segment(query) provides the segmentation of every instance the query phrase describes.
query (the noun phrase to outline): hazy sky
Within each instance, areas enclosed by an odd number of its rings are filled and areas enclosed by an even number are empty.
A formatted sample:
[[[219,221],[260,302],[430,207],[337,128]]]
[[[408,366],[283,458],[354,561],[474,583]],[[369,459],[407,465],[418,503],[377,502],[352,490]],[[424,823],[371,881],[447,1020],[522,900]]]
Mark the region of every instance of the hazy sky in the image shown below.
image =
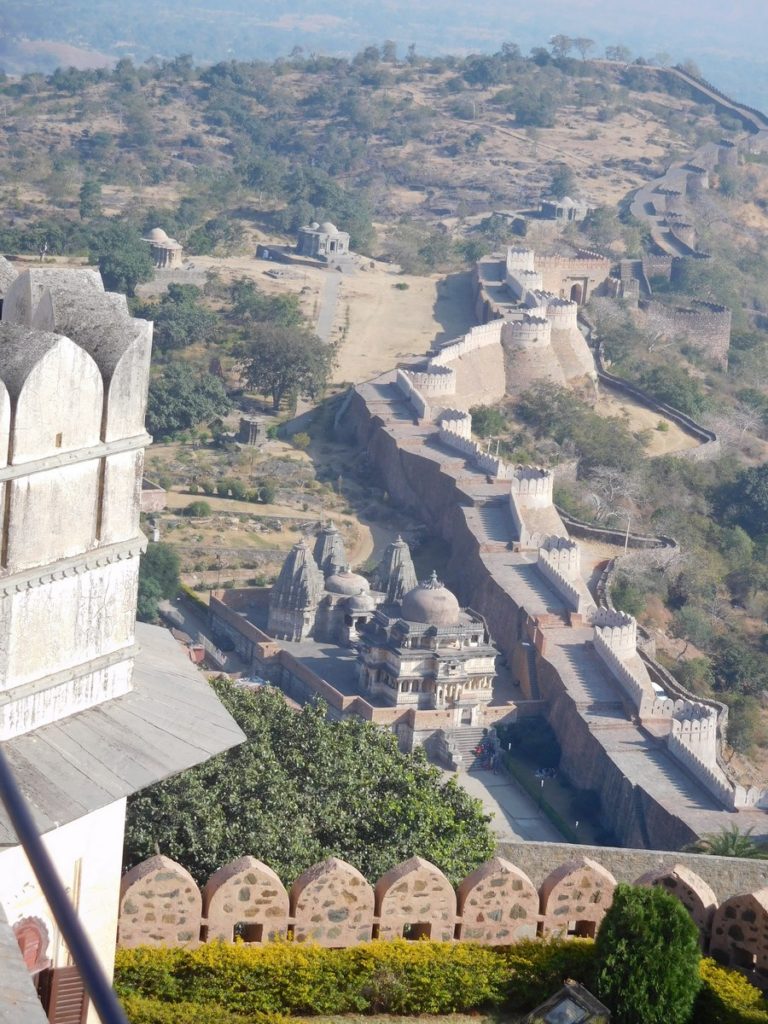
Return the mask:
[[[515,41],[526,54],[532,46],[545,45],[553,34],[592,38],[597,44],[593,55],[601,56],[606,45],[622,44],[646,58],[665,51],[676,61],[692,58],[717,85],[758,106],[768,107],[768,0],[641,0],[636,5],[616,0],[435,0],[101,0],[56,0],[56,20],[50,19],[50,0],[0,0],[8,6],[6,24],[19,35],[56,39],[97,50],[111,57],[129,55],[141,61],[152,55],[170,57],[189,51],[200,62],[228,59],[269,59],[288,54],[295,45],[314,52],[352,54],[372,43],[395,39],[402,54],[412,42],[422,54],[497,50],[503,41]],[[2,19],[0,15],[0,54],[2,50]]]

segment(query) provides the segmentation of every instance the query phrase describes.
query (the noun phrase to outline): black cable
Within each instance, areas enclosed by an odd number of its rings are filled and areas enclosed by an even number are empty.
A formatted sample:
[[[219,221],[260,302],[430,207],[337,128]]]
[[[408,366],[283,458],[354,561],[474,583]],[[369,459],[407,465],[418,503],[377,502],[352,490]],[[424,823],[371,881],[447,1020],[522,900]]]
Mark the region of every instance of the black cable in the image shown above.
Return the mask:
[[[93,1006],[103,1024],[128,1024],[125,1014],[105,975],[39,834],[27,804],[18,787],[0,742],[0,797],[67,946],[77,966]]]

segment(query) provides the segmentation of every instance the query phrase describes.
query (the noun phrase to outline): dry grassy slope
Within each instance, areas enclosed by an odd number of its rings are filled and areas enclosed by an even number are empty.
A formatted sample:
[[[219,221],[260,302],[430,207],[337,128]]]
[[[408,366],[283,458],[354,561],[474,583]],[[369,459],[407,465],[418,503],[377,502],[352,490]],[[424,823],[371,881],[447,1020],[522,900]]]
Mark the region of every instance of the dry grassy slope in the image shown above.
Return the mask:
[[[460,121],[452,112],[458,97],[445,94],[446,74],[421,73],[416,79],[388,85],[385,90],[360,89],[365,100],[420,106],[431,111],[427,134],[398,148],[374,130],[366,143],[365,164],[343,176],[360,184],[371,179],[371,166],[378,170],[374,199],[378,215],[389,217],[418,208],[426,194],[487,198],[489,209],[534,197],[548,183],[552,164],[565,160],[570,164],[582,193],[600,204],[612,204],[638,185],[679,141],[659,116],[647,110],[648,102],[670,111],[693,114],[693,103],[657,93],[626,93],[629,110],[604,123],[599,121],[597,106],[562,108],[552,129],[517,130],[511,117],[489,102],[500,87],[467,90],[459,95],[476,103],[476,119]],[[119,137],[125,126],[125,114],[111,84],[95,84],[76,97],[68,97],[41,86],[34,96],[2,98],[9,144],[0,149],[0,201],[7,201],[18,184],[21,198],[33,199],[37,213],[43,212],[53,161],[71,150],[85,128]],[[179,84],[151,81],[137,93],[147,106],[163,166],[171,168],[171,179],[159,187],[147,183],[147,169],[137,153],[120,150],[122,184],[107,187],[108,212],[116,212],[133,203],[152,205],[195,192],[199,167],[225,169],[231,162],[229,151],[231,129],[212,128],[204,122],[202,83]],[[327,135],[329,118],[312,115],[296,102],[331,81],[327,75],[287,73],[275,80],[273,109],[279,108],[281,120],[312,144]],[[56,203],[61,208],[76,199],[78,168],[72,168]],[[268,115],[267,109],[245,95],[241,106],[256,118]],[[464,142],[478,129],[485,138],[476,151],[465,149]],[[603,81],[607,72],[602,67],[596,72]],[[637,162],[642,156],[651,162],[645,167]],[[698,110],[698,124],[708,123]],[[43,185],[42,193],[25,189]],[[185,144],[191,134],[197,145]],[[334,126],[344,132],[343,120]]]

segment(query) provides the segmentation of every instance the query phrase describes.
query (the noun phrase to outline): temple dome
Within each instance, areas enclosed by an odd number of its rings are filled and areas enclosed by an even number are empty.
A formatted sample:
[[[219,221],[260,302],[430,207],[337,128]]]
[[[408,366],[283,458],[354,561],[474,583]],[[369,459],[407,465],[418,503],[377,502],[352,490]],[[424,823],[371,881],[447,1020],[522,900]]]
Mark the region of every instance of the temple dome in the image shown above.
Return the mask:
[[[362,592],[367,593],[369,589],[368,581],[362,576],[350,571],[342,570],[331,575],[326,579],[324,588],[327,592],[349,596],[359,595]]]
[[[402,618],[410,622],[422,623],[442,627],[451,627],[459,625],[460,613],[460,606],[454,594],[446,588],[433,571],[430,579],[421,583],[403,597],[401,608]]]
[[[346,606],[350,613],[357,614],[365,612],[371,612],[375,610],[375,601],[369,592],[361,592],[348,598],[346,602]]]
[[[324,221],[320,226],[320,231],[327,234],[338,234],[338,229],[333,223],[329,221]]]
[[[169,237],[165,231],[159,227],[154,227],[147,236],[149,241],[160,244],[170,241]]]

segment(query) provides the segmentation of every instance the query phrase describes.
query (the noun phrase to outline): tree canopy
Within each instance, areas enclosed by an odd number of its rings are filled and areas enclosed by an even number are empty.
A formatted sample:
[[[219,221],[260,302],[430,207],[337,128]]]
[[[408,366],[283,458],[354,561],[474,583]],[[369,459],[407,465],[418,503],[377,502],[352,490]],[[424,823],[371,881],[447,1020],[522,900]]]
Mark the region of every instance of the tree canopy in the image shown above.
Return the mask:
[[[203,307],[199,301],[202,294],[199,288],[193,285],[170,284],[166,293],[158,303],[149,303],[137,306],[135,310],[136,315],[152,320],[154,324],[154,347],[161,351],[180,349],[196,343],[213,340],[217,322],[216,315]]]
[[[597,993],[611,1011],[613,1024],[689,1024],[693,1006],[700,984],[699,964],[700,954],[698,930],[681,902],[658,887],[644,888],[621,884],[615,889],[613,901],[600,927],[595,946]]]
[[[229,412],[231,405],[222,381],[217,377],[207,373],[195,372],[189,365],[178,363],[167,367],[161,376],[156,377],[150,382],[147,412],[147,428],[150,433],[160,438],[166,438]]]
[[[137,285],[142,282],[151,280],[154,272],[149,245],[142,241],[137,230],[124,224],[110,224],[95,241],[90,257],[90,261],[98,264],[106,289],[133,296]]]
[[[335,354],[333,347],[325,344],[315,335],[301,327],[262,323],[257,325],[254,339],[243,344],[242,351],[242,368],[247,385],[262,394],[270,394],[275,411],[279,408],[283,399],[289,396],[299,396],[310,399],[317,399],[327,385]]]
[[[128,866],[159,851],[183,864],[201,883],[216,868],[241,855],[252,854],[272,866],[284,881],[291,881],[309,866],[331,855],[345,859],[373,881],[391,867],[416,854],[431,860],[455,882],[492,854],[494,842],[480,804],[451,780],[443,784],[439,770],[428,763],[423,753],[401,754],[395,736],[361,720],[327,721],[322,703],[294,712],[278,691],[267,687],[254,692],[237,689],[219,678],[211,683],[248,738],[246,743],[174,778],[146,790],[129,800],[125,852]]]
[[[153,543],[148,546],[140,561],[137,615],[140,621],[156,621],[158,611],[159,600],[175,597],[179,588],[180,558],[174,548],[165,543]]]

